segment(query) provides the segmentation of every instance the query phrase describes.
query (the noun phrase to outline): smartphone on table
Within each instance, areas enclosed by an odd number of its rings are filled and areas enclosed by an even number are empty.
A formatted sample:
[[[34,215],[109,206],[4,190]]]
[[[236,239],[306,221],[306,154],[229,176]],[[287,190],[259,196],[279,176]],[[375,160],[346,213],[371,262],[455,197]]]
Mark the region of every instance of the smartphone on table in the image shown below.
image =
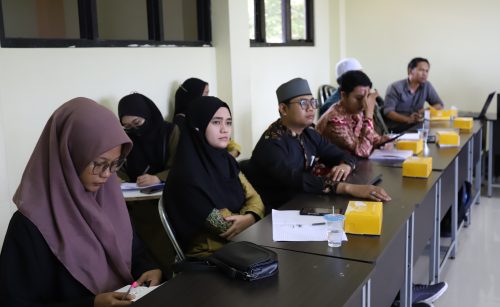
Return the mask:
[[[142,189],[140,189],[140,193],[147,194],[153,194],[155,193],[163,190],[164,185],[155,185],[157,186],[153,186]]]
[[[332,209],[330,208],[302,208],[299,213],[301,214],[299,215],[304,215],[321,216],[332,213]],[[342,214],[342,210],[337,208],[335,208],[335,214]]]

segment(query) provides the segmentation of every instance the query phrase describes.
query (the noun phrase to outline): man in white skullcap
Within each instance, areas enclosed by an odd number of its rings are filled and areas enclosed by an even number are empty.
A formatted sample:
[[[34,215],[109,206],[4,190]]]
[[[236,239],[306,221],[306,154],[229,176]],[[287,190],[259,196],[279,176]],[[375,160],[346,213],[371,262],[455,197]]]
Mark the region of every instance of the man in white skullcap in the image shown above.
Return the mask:
[[[336,68],[337,80],[345,73],[349,71],[357,70],[361,70],[363,69],[360,63],[357,59],[353,58],[346,58],[341,60],[336,64]],[[340,101],[341,96],[337,88],[326,100],[324,104],[321,107],[319,111],[319,118],[330,108],[333,103]]]

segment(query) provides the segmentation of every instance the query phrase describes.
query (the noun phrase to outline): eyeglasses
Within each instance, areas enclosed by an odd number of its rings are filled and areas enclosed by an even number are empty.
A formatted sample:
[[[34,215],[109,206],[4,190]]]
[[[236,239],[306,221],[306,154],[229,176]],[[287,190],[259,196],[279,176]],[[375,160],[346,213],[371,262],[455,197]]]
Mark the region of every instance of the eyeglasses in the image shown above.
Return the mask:
[[[137,118],[130,123],[124,124],[122,125],[124,130],[129,131],[135,129],[137,129],[144,124],[145,120],[146,119],[139,119]]]
[[[118,171],[123,165],[126,161],[126,158],[120,158],[111,162],[102,162],[92,161],[93,165],[92,174],[95,175],[101,175],[107,171],[109,169],[110,173],[114,173]]]
[[[297,101],[292,101],[289,103],[298,103],[303,110],[305,110],[309,107],[314,108],[312,109],[317,109],[319,105],[318,100],[314,98],[309,99],[311,100],[305,99],[301,99]]]

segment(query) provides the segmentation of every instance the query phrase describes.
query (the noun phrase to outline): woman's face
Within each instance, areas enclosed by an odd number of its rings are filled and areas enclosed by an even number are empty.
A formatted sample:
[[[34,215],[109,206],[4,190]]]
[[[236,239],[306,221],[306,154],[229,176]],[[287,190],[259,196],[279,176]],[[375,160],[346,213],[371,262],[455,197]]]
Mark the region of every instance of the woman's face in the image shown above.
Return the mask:
[[[220,149],[226,148],[229,142],[232,129],[232,119],[229,110],[224,107],[219,108],[210,121],[205,131],[205,137],[209,145],[215,148]]]
[[[137,116],[132,116],[126,115],[121,118],[121,123],[124,129],[127,130],[131,130],[136,129],[144,124],[145,120],[144,118]]]
[[[210,85],[206,84],[203,91],[202,96],[208,96],[209,92],[209,86]]]
[[[122,144],[115,147],[97,157],[91,162],[86,166],[79,176],[80,180],[82,183],[86,191],[91,192],[97,192],[102,185],[105,184],[113,172],[116,172],[117,168],[122,165],[124,160],[120,158],[121,156],[121,150]]]

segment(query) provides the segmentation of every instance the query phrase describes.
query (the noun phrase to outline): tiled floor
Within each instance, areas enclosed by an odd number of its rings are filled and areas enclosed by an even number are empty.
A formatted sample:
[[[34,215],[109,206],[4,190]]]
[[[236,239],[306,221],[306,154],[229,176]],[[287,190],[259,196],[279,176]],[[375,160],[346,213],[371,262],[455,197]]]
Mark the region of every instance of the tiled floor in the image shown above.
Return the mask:
[[[500,306],[500,190],[496,189],[492,198],[482,197],[480,205],[474,206],[472,213],[472,224],[467,228],[462,229],[458,242],[457,257],[453,260],[449,260],[441,275],[443,280],[449,284],[449,288],[434,305],[438,307],[496,307]]]

